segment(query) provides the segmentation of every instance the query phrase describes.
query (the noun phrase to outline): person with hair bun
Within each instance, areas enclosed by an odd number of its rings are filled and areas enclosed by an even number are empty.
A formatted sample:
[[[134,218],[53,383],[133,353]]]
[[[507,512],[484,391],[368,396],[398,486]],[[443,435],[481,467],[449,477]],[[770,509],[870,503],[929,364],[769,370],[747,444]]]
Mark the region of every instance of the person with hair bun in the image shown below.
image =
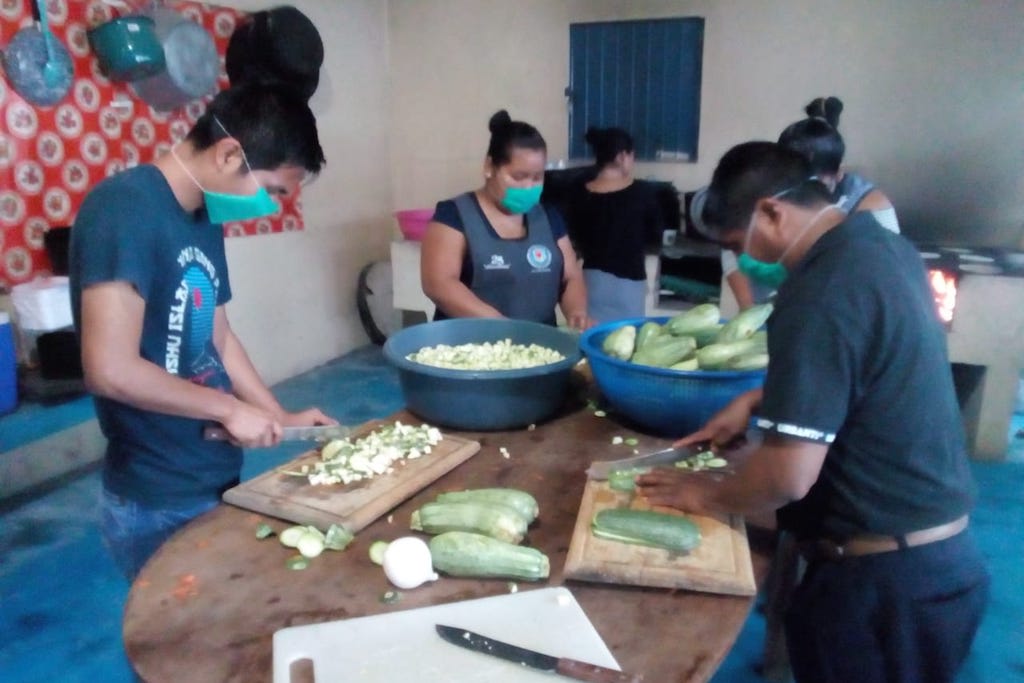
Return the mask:
[[[422,241],[421,280],[423,291],[437,306],[435,320],[462,317],[504,317],[556,324],[555,306],[559,304],[569,327],[581,330],[593,325],[587,311],[587,294],[578,260],[566,232],[564,221],[558,212],[540,204],[547,153],[545,140],[535,127],[525,122],[512,120],[506,110],[496,112],[489,121],[491,137],[483,167],[483,186],[439,203]]]
[[[839,118],[843,110],[843,103],[837,97],[815,98],[805,109],[807,117],[788,126],[780,135],[778,143],[802,154],[809,160],[813,173],[829,187],[841,209],[847,213],[858,211],[869,211],[874,219],[883,227],[896,233],[900,232],[896,211],[887,196],[871,182],[857,174],[842,171],[841,166],[845,153],[845,142],[838,130]]]
[[[589,313],[599,323],[619,319],[645,316],[646,288],[645,251],[660,245],[664,222],[652,185],[634,179],[635,149],[632,136],[621,127],[587,129],[585,139],[594,152],[597,175],[570,195],[567,214],[569,234],[583,259],[583,273],[587,288]]]
[[[838,130],[839,118],[843,110],[843,102],[835,97],[815,98],[805,108],[806,118],[789,125],[780,135],[778,143],[801,154],[808,159],[812,173],[831,191],[833,199],[841,210],[848,213],[867,211],[881,227],[896,233],[900,232],[896,211],[888,197],[871,182],[857,174],[843,171],[841,166],[845,153],[845,142]],[[723,250],[721,262],[724,276],[741,310],[768,299],[772,292],[750,281],[738,270],[736,256],[732,251]]]

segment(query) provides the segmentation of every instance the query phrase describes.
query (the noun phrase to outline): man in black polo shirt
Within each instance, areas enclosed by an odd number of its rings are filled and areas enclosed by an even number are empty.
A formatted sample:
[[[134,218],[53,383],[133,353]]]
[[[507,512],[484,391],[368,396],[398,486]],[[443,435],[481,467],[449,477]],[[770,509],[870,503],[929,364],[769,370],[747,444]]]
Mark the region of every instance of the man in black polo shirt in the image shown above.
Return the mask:
[[[723,245],[741,251],[740,268],[771,285],[782,283],[768,328],[770,363],[764,388],[743,394],[682,444],[704,441],[722,445],[742,435],[754,415],[765,441],[734,476],[718,482],[677,471],[657,470],[637,481],[649,502],[687,510],[751,513],[777,509],[780,528],[795,535],[809,566],[785,619],[793,672],[798,682],[952,681],[969,650],[987,601],[989,577],[966,526],[973,493],[959,411],[947,358],[945,334],[936,314],[924,267],[915,249],[903,238],[882,228],[867,212],[847,216],[831,204],[827,188],[812,178],[804,158],[773,143],[753,142],[734,147],[719,161],[703,215]]]

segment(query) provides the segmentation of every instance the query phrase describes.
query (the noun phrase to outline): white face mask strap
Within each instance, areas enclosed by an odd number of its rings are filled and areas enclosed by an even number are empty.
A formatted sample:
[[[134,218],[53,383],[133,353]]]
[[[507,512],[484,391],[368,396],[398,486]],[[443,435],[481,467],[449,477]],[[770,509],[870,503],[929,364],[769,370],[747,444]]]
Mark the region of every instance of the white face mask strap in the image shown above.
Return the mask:
[[[819,210],[814,216],[810,218],[794,240],[787,246],[776,261],[781,262],[785,256],[802,238],[817,221],[824,214],[831,209],[838,208],[838,204],[830,204]]]
[[[252,168],[248,160],[243,147],[238,139],[230,133],[217,117],[216,115],[211,115],[214,121],[228,137],[236,141],[239,145],[239,150],[242,156],[248,172],[251,176],[253,172]]]
[[[182,169],[201,191],[206,191],[205,190],[198,180],[179,157],[176,152],[176,148],[180,142],[173,145],[170,149],[171,154]]]

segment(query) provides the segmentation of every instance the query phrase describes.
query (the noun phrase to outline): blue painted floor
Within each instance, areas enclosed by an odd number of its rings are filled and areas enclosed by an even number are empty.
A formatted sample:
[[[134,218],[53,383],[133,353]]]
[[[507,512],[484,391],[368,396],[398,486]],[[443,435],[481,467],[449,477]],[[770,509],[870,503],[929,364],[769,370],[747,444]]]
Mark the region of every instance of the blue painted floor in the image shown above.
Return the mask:
[[[97,504],[100,486],[98,473],[90,473],[3,514],[0,529],[0,683],[128,683],[133,678],[120,646],[121,613],[128,588],[102,547],[98,531]],[[993,573],[993,599],[959,683],[1007,683],[1024,680],[1024,519],[1024,439],[1015,439],[1008,463],[972,465],[981,491],[973,526]],[[274,390],[284,405],[296,409],[315,404],[345,423],[356,424],[394,412],[402,406],[397,379],[376,347],[366,347],[320,368],[278,385]],[[716,683],[762,683],[756,672],[764,631],[764,619],[754,611],[733,650],[714,679]],[[242,478],[248,478],[297,456],[304,446],[294,445],[247,453]],[[1024,417],[1016,416],[1014,430],[1024,429]]]

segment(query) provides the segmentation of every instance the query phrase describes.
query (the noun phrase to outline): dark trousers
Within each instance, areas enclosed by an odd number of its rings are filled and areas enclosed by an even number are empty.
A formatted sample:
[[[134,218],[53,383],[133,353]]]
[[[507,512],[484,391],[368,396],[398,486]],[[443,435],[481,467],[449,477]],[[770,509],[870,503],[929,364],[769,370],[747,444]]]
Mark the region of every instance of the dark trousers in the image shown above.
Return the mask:
[[[988,600],[990,576],[968,530],[950,539],[903,550],[831,561],[812,561],[786,615],[786,636],[793,673],[797,683],[952,683],[968,653]]]

